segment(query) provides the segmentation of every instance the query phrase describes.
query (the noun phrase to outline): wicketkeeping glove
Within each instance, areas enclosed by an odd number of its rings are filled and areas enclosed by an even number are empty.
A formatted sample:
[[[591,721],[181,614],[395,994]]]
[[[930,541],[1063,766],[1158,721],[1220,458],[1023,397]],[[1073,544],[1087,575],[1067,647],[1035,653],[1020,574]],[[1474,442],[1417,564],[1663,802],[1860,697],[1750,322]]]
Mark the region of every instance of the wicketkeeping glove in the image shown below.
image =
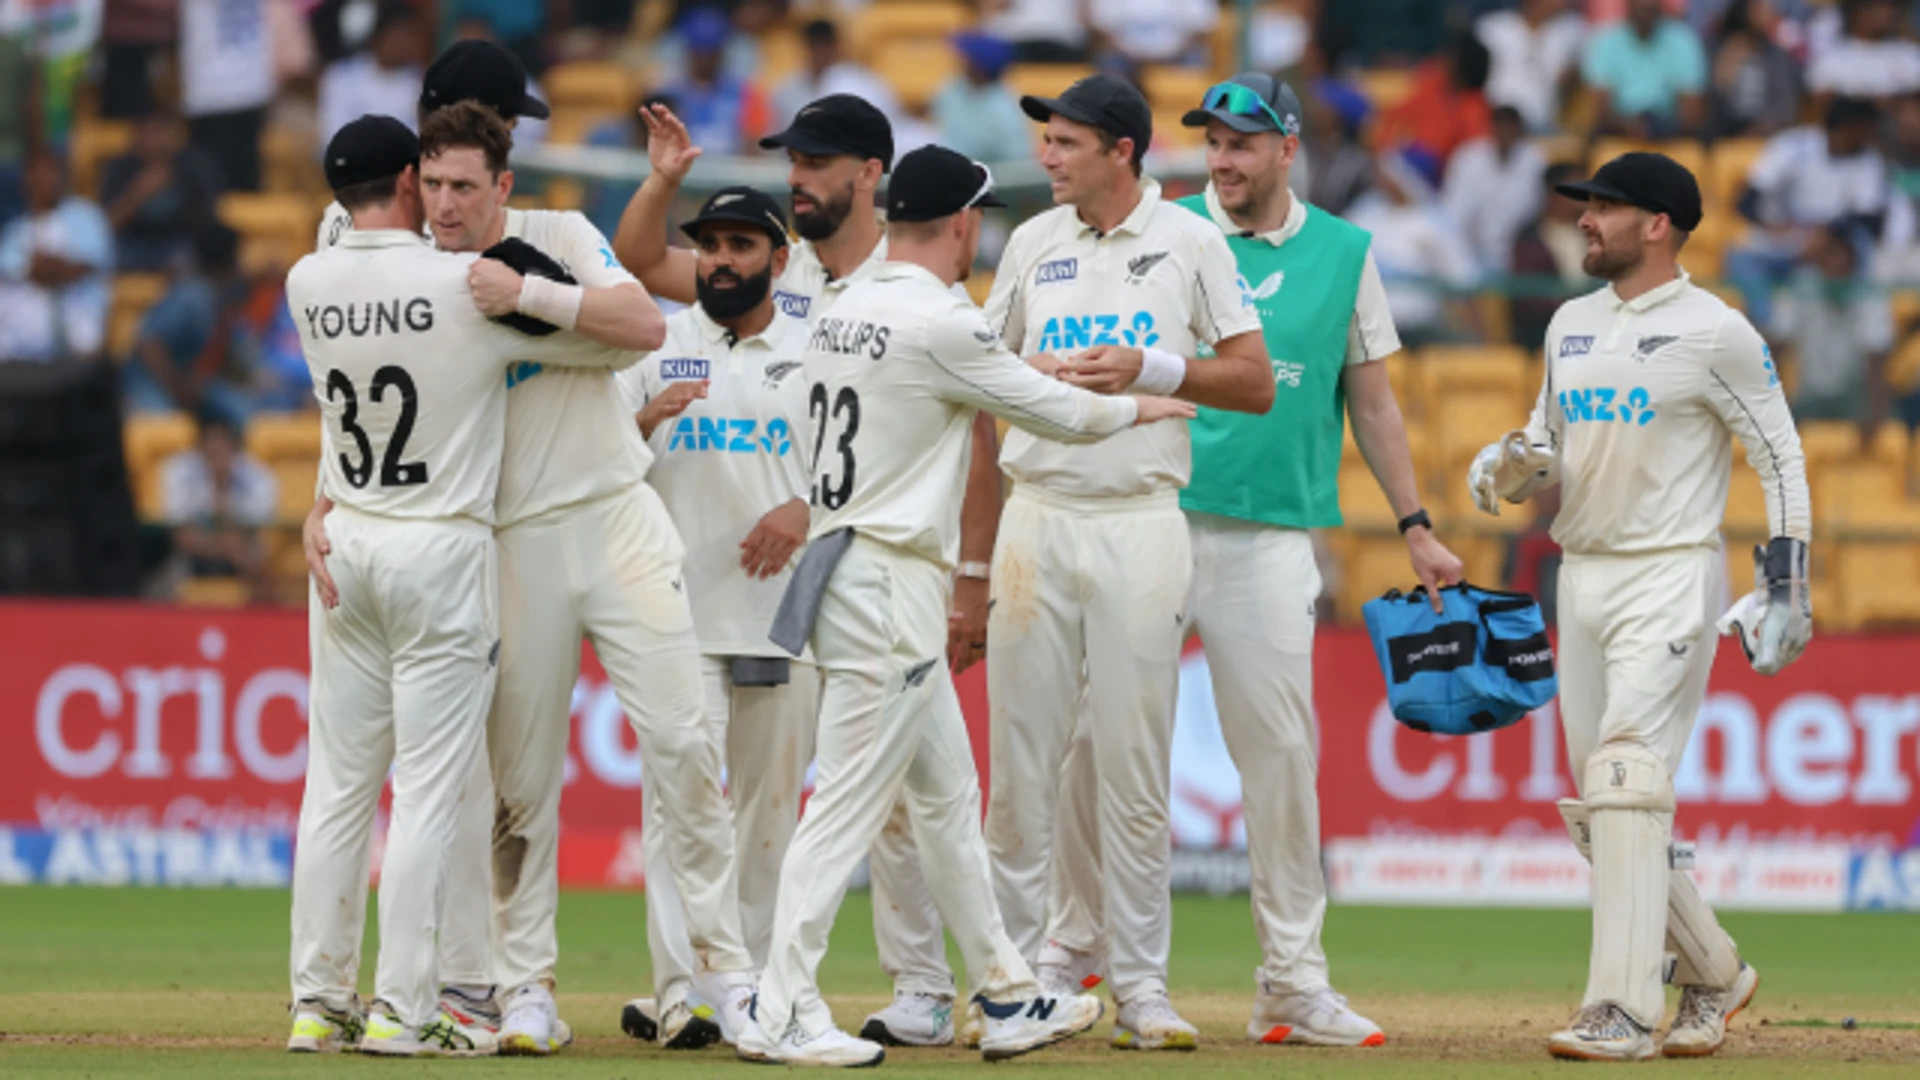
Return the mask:
[[[1723,636],[1737,636],[1755,672],[1772,676],[1801,655],[1812,637],[1811,608],[1807,577],[1807,544],[1789,537],[1775,537],[1763,548],[1754,548],[1756,590],[1738,600],[1716,625]]]
[[[1484,513],[1498,517],[1500,500],[1518,504],[1554,481],[1557,462],[1554,452],[1549,445],[1530,443],[1524,431],[1515,430],[1484,448],[1476,456],[1469,470],[1468,485],[1475,505]]]
[[[483,256],[503,263],[524,276],[531,275],[567,284],[578,284],[575,278],[556,259],[518,237],[508,237],[483,252]],[[558,331],[560,327],[520,312],[511,312],[505,315],[494,317],[496,321],[521,333],[533,336],[546,336]]]

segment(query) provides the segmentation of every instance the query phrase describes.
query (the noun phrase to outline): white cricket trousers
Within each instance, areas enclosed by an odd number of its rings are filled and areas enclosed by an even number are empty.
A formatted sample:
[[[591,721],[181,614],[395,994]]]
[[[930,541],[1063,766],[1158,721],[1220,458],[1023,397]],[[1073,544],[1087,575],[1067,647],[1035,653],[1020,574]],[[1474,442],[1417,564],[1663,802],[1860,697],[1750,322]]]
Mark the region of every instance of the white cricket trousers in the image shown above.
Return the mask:
[[[558,949],[556,932],[559,817],[572,696],[579,671],[582,637],[591,643],[632,725],[658,802],[647,828],[660,832],[688,909],[687,934],[711,971],[749,970],[752,963],[742,943],[735,887],[733,825],[721,781],[720,753],[707,732],[700,656],[681,575],[683,547],[663,505],[652,488],[640,484],[630,491],[569,506],[500,530],[502,617],[500,679],[488,730],[497,812],[492,841],[497,981],[507,993],[535,981],[553,981]]]
[[[1208,514],[1187,515],[1195,566],[1188,616],[1205,650],[1222,735],[1242,780],[1243,817],[1249,850],[1252,909],[1263,960],[1255,978],[1270,992],[1304,995],[1329,985],[1328,964],[1320,939],[1326,905],[1317,793],[1318,744],[1312,693],[1312,651],[1321,581],[1309,533]],[[1063,770],[1048,937],[1074,951],[1099,955],[1105,946],[1098,865],[1102,854],[1093,809],[1097,781],[1091,727],[1079,724]]]
[[[1717,646],[1716,609],[1722,590],[1723,556],[1715,549],[1687,549],[1640,555],[1566,555],[1561,568],[1558,597],[1560,712],[1573,777],[1583,800],[1592,800],[1587,765],[1596,754],[1647,753],[1665,766],[1660,780],[1670,800],[1671,778],[1688,743],[1702,703]],[[1679,981],[1725,986],[1738,969],[1731,944],[1685,871],[1669,870],[1668,851],[1673,813],[1648,812],[1646,833],[1602,830],[1600,810],[1591,809],[1594,937],[1585,1005],[1613,1001],[1650,1029],[1664,1012],[1662,936],[1679,958]]]
[[[341,603],[326,615],[312,662],[308,773],[302,803],[293,881],[291,966],[293,997],[344,1006],[355,993],[375,811],[391,766],[393,793],[379,897],[380,948],[374,991],[407,1025],[423,1025],[437,1013],[436,943],[456,815],[474,757],[480,753],[488,706],[494,692],[498,639],[496,546],[489,527],[460,520],[405,521],[336,508],[327,521],[332,550],[328,563]]]
[[[1016,487],[1004,510],[994,558],[987,661],[991,722],[991,792],[986,826],[997,898],[1011,935],[1029,960],[1037,957],[1047,933],[1050,869],[1061,768],[1073,733],[1084,672],[1097,788],[1102,877],[1113,994],[1121,1002],[1164,991],[1170,936],[1170,743],[1193,562],[1187,524],[1173,491],[1135,498],[1070,499],[1023,483]]]
[[[1038,991],[1029,968],[1009,939],[995,905],[980,825],[979,784],[964,722],[945,662],[949,586],[947,573],[933,562],[860,535],[854,540],[827,584],[811,639],[823,684],[814,789],[782,867],[769,961],[760,983],[756,1018],[770,1037],[779,1038],[792,1020],[814,1033],[833,1021],[818,988],[816,973],[851,875],[880,832],[903,789],[929,888],[964,957],[974,990],[997,1002],[1031,997]]]
[[[797,826],[801,795],[813,749],[820,694],[818,671],[812,663],[791,662],[789,683],[778,687],[736,686],[731,677],[731,656],[702,656],[708,738],[727,761],[727,781],[735,828],[739,910],[744,940],[756,970],[765,965],[770,945],[781,864]],[[647,928],[656,996],[662,1003],[685,999],[696,969],[683,904],[676,889],[662,831],[651,827],[658,813],[651,763],[643,767],[643,842],[647,891]]]

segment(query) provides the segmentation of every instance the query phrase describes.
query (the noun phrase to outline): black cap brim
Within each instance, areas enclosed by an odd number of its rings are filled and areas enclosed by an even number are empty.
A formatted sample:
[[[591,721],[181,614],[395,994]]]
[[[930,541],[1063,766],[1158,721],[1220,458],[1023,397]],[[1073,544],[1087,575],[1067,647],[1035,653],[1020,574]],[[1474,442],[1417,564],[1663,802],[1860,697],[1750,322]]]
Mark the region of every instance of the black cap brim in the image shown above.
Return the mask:
[[[762,149],[785,148],[796,152],[813,156],[852,156],[864,158],[871,156],[863,152],[834,144],[805,132],[789,130],[760,138],[759,145]]]
[[[1100,118],[1058,98],[1048,98],[1035,95],[1025,95],[1020,100],[1020,107],[1027,116],[1037,122],[1045,123],[1052,116],[1057,114],[1075,122],[1095,127],[1102,127]]]
[[[1007,208],[1009,204],[999,198],[996,194],[989,192],[974,202],[972,208],[988,209],[993,208]]]
[[[515,111],[517,116],[531,119],[542,120],[551,119],[551,110],[547,104],[529,94],[523,96]]]
[[[1630,196],[1611,186],[1591,180],[1557,184],[1554,189],[1556,193],[1577,201],[1589,201],[1595,198],[1635,206],[1642,206],[1641,201]]]
[[[1181,122],[1183,126],[1191,128],[1203,128],[1211,120],[1218,120],[1235,131],[1248,134],[1269,133],[1284,133],[1263,115],[1259,117],[1247,117],[1222,110],[1192,109],[1182,115]]]
[[[784,228],[776,231],[771,222],[750,213],[733,213],[723,210],[686,221],[680,229],[688,238],[697,240],[701,226],[715,223],[732,224],[755,229],[769,236],[777,247],[789,245],[789,238]]]

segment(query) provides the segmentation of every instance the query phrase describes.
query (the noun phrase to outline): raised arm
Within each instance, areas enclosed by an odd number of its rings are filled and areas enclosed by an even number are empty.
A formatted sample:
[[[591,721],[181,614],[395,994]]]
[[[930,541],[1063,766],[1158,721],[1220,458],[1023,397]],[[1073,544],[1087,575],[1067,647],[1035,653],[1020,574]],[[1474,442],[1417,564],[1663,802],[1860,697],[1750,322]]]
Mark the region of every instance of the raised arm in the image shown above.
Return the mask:
[[[619,220],[612,251],[651,293],[688,305],[696,301],[695,256],[688,250],[673,247],[666,241],[670,207],[690,167],[703,151],[694,145],[683,123],[664,105],[643,106],[639,112],[649,132],[648,149],[651,171],[636,192]]]

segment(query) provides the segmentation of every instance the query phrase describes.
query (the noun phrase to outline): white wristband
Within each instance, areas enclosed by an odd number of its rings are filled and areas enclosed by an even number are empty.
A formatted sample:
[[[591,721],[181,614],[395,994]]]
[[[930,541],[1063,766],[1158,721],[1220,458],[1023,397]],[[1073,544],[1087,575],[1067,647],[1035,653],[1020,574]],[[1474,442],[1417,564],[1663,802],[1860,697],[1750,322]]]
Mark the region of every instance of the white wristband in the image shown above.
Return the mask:
[[[517,310],[521,313],[570,331],[575,328],[584,297],[584,290],[581,286],[568,284],[529,274],[523,276],[523,282],[517,303]]]
[[[1159,395],[1172,395],[1185,382],[1187,363],[1186,359],[1166,351],[1154,348],[1144,348],[1141,371],[1129,389],[1136,392]]]

